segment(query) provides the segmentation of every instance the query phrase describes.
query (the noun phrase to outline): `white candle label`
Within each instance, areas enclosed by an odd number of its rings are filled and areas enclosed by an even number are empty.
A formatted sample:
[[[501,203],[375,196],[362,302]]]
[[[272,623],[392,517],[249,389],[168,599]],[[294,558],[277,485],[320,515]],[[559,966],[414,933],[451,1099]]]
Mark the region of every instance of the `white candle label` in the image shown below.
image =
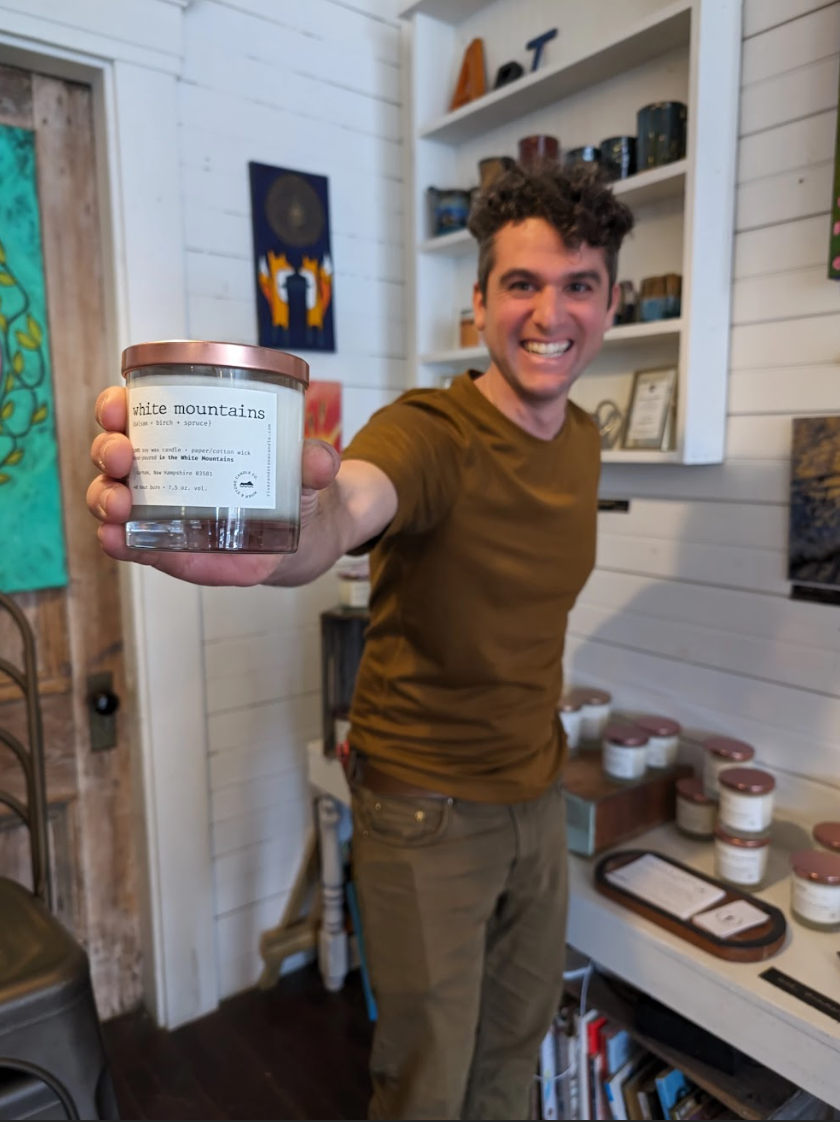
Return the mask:
[[[604,745],[603,758],[604,770],[612,776],[622,778],[637,778],[644,774],[645,766],[645,751],[641,749],[635,750],[622,747],[616,747],[608,743]]]
[[[191,386],[133,386],[129,395],[128,435],[134,448],[135,459],[128,481],[135,506],[251,507],[274,508],[277,449],[277,398],[276,392],[241,388],[216,388]]]
[[[693,802],[687,799],[678,797],[677,802],[677,823],[689,833],[711,836],[714,831],[717,806]]]
[[[840,886],[816,883],[794,875],[792,882],[792,906],[797,913],[813,922],[824,924],[840,923]]]
[[[772,795],[743,795],[723,786],[720,791],[720,820],[732,829],[755,833],[761,832],[769,826],[772,819]]]
[[[766,847],[746,848],[716,842],[717,874],[740,885],[757,885],[763,877],[767,858]]]

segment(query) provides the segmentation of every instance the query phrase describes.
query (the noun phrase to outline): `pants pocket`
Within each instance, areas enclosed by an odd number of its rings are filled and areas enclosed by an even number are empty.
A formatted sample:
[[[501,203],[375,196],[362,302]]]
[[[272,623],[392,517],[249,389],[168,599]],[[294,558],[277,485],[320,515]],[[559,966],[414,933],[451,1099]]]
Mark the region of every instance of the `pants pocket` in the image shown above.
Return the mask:
[[[409,797],[376,794],[364,788],[355,788],[352,797],[352,808],[355,830],[361,831],[362,835],[395,847],[419,847],[433,843],[443,836],[448,824],[452,807],[449,801],[441,798]]]

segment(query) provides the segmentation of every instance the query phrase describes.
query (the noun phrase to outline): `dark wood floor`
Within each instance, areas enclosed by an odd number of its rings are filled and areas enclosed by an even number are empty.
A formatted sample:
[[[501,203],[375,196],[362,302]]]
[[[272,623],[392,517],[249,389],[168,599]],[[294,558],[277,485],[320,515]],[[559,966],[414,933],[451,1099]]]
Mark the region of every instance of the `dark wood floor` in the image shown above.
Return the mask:
[[[225,1001],[215,1013],[171,1032],[160,1030],[145,1013],[131,1013],[103,1025],[122,1119],[365,1119],[370,1088],[367,1067],[372,1030],[368,1020],[358,972],[349,975],[344,991],[332,995],[325,990],[314,965],[281,979],[276,988],[268,992],[251,991]]]

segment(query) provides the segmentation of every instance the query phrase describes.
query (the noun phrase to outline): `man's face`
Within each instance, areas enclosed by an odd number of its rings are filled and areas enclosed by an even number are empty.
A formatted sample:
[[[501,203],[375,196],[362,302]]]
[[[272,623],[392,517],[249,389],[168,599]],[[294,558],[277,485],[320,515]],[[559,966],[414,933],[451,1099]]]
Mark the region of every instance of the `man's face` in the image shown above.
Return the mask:
[[[502,227],[495,236],[495,263],[488,278],[486,299],[476,285],[473,300],[477,328],[483,332],[493,365],[525,408],[545,414],[556,403],[563,412],[570,388],[601,348],[604,331],[611,325],[618,295],[617,285],[611,290],[603,250],[584,244],[574,250],[567,248],[557,231],[544,219],[532,218]]]

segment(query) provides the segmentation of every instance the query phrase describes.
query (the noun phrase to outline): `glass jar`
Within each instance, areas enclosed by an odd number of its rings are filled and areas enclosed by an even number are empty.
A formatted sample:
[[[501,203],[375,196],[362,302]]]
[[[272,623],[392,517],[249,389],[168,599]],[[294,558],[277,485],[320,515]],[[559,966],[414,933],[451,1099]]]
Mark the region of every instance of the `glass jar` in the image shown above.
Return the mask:
[[[715,863],[716,877],[739,888],[757,888],[762,885],[766,872],[768,860],[770,839],[768,835],[756,835],[745,837],[734,834],[719,821],[715,828]]]
[[[304,395],[309,379],[309,365],[298,357],[271,349],[224,343],[180,340],[139,344],[122,352],[122,371],[127,384],[128,434],[136,455],[128,479],[133,506],[126,528],[127,543],[131,548],[193,552],[220,551],[283,553],[296,551],[299,538]]]
[[[339,602],[342,607],[353,609],[364,609],[368,607],[370,595],[370,580],[366,574],[352,570],[339,570],[337,574],[339,589]]]
[[[840,822],[827,821],[819,823],[813,827],[812,835],[816,843],[821,847],[833,853],[840,854]]]
[[[600,741],[610,717],[612,696],[609,692],[594,688],[579,688],[574,691],[574,695],[581,704],[582,710],[581,736],[583,740],[594,741]]]
[[[704,787],[708,796],[716,800],[719,795],[717,776],[719,772],[724,769],[747,763],[753,759],[755,752],[754,748],[743,741],[724,736],[714,736],[708,738],[704,743],[705,750],[703,772]]]
[[[634,719],[634,723],[648,734],[648,767],[655,768],[665,768],[673,766],[677,761],[677,756],[679,748],[681,727],[678,722],[666,717],[647,715],[643,715]]]
[[[720,797],[720,810],[719,815],[721,822],[733,832],[748,834],[761,834],[769,830],[772,820],[775,780],[768,772],[753,768],[736,767],[723,769],[717,773]]]
[[[809,849],[795,852],[791,856],[791,910],[795,918],[804,925],[818,930],[829,931],[840,931],[840,854]]]
[[[676,825],[681,832],[696,838],[713,838],[717,815],[717,803],[705,793],[702,779],[694,776],[680,778],[676,784]]]
[[[582,718],[582,704],[573,694],[561,699],[558,705],[558,713],[565,731],[567,744],[570,751],[574,751],[579,747],[580,741]]]
[[[648,736],[642,729],[629,725],[612,724],[604,730],[602,763],[604,772],[613,779],[628,781],[641,778],[645,773],[647,765],[648,743]]]

